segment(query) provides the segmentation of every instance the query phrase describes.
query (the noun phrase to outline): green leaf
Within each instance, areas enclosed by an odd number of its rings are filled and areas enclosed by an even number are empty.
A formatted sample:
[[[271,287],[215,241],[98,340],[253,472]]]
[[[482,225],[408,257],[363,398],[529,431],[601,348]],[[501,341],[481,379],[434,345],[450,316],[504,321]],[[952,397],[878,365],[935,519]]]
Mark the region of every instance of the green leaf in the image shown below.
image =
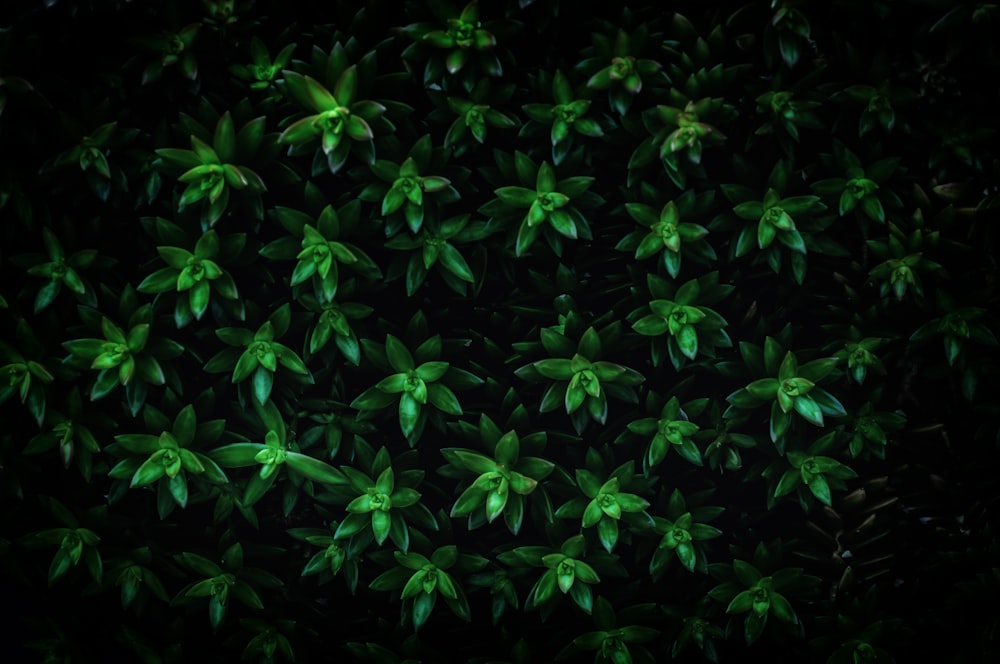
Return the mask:
[[[354,101],[355,92],[357,83],[357,65],[351,65],[342,72],[336,83],[333,93],[334,96],[341,106],[347,107],[351,106]]]
[[[537,225],[531,225],[526,217],[520,225],[515,246],[515,255],[519,257],[525,254],[534,242],[541,231],[541,226]]]
[[[652,641],[660,634],[660,630],[654,628],[637,625],[632,625],[621,628],[622,639],[628,643],[642,643]]]
[[[420,499],[421,495],[417,490],[407,487],[402,487],[395,490],[391,495],[392,503],[394,508],[400,508],[409,507],[418,503]]]
[[[185,508],[188,500],[188,486],[183,472],[167,480],[170,494],[179,507]]]
[[[466,516],[477,510],[486,500],[487,493],[474,485],[471,485],[457,498],[450,512],[450,516],[455,517],[461,517]]]
[[[689,359],[693,360],[696,358],[698,349],[698,338],[697,333],[693,325],[688,324],[682,326],[676,336],[676,341],[683,355]]]
[[[591,500],[584,510],[582,517],[582,528],[589,528],[599,523],[603,517],[603,512],[600,506],[596,500]],[[563,509],[572,503],[568,503],[557,511],[557,516],[563,516]]]
[[[745,387],[745,390],[754,397],[761,400],[769,400],[775,398],[776,393],[779,388],[779,381],[775,378],[762,378],[754,381]]]
[[[202,164],[201,160],[197,154],[190,150],[171,148],[162,148],[153,150],[159,157],[167,161],[171,162],[176,166],[186,171]]]
[[[379,389],[376,385],[359,394],[350,404],[350,407],[358,410],[367,411],[376,411],[387,407],[395,402],[397,397],[393,394],[388,394]]]
[[[387,359],[394,370],[398,372],[405,372],[415,369],[414,359],[406,347],[396,336],[389,334],[386,337],[386,344],[385,346]]]
[[[508,468],[515,468],[518,460],[520,445],[517,435],[512,431],[501,437],[497,443],[494,454],[498,463]]]
[[[507,503],[509,494],[508,485],[502,483],[500,488],[495,490],[490,490],[486,492],[485,512],[488,523],[492,523],[496,518],[502,514],[503,510]]]
[[[285,463],[292,469],[308,479],[330,485],[345,485],[347,481],[343,474],[328,464],[311,456],[291,451],[285,451]]]
[[[204,577],[214,577],[222,575],[223,571],[217,564],[202,556],[194,553],[185,552],[180,555],[180,559],[197,574]]]
[[[802,214],[811,210],[819,203],[820,199],[816,196],[807,195],[805,196],[795,196],[781,199],[779,203],[780,207],[789,215],[794,216]]]
[[[383,591],[392,590],[404,587],[407,581],[412,575],[410,570],[404,567],[393,567],[376,577],[369,585],[370,590]]]
[[[829,357],[827,358],[822,358],[805,363],[799,367],[797,373],[798,377],[805,378],[815,383],[820,381],[827,377],[834,369],[840,360],[835,357]]]
[[[641,318],[632,325],[633,329],[640,334],[647,336],[660,336],[668,333],[669,330],[668,321],[661,316],[655,314],[651,314]]]
[[[236,143],[235,128],[229,111],[226,111],[221,117],[216,126],[213,142],[214,149],[222,163],[228,163],[234,160],[235,155]]]
[[[584,387],[581,384],[571,385],[567,388],[564,403],[567,414],[571,414],[578,410],[588,396]]]
[[[761,574],[755,567],[740,559],[733,560],[733,570],[738,581],[747,587],[754,587],[761,578]],[[745,610],[749,610],[749,606]]]
[[[801,481],[801,472],[796,468],[786,469],[778,483],[773,494],[775,498],[781,497],[789,494],[794,491]]]
[[[501,201],[508,205],[518,208],[528,208],[537,200],[538,192],[523,187],[515,186],[507,186],[496,189],[494,193]]]
[[[597,650],[608,636],[608,632],[604,631],[597,631],[587,633],[575,638],[572,643],[578,648],[585,650]]]
[[[694,572],[697,564],[697,559],[696,550],[694,546],[691,542],[685,541],[679,543],[675,550],[678,559],[685,568],[690,572]]]
[[[474,283],[475,279],[474,274],[465,259],[459,251],[449,243],[443,243],[439,248],[439,253],[438,258],[442,265],[450,272],[463,281],[470,283]]]
[[[571,361],[566,358],[547,358],[547,359],[536,361],[532,365],[541,375],[547,378],[555,380],[568,380],[573,376],[574,372],[571,366]]]
[[[557,185],[556,190],[561,193],[572,199],[580,196],[591,187],[595,180],[595,177],[583,176],[573,176],[559,181]]]
[[[790,414],[782,411],[779,401],[773,401],[769,421],[769,434],[772,441],[776,443],[781,440],[791,424],[792,418]]]
[[[695,443],[689,438],[684,438],[681,443],[673,446],[680,456],[690,463],[702,467],[703,463],[701,452]]]
[[[762,204],[758,201],[749,201],[738,204],[733,208],[733,212],[742,219],[749,221],[758,221],[763,214],[764,210]]]
[[[815,497],[822,503],[826,505],[831,505],[831,496],[830,489],[827,479],[822,475],[813,475],[807,486]]]
[[[748,612],[752,608],[754,596],[754,590],[744,590],[740,592],[731,600],[726,609],[726,613],[733,614],[738,614]]]
[[[479,474],[489,472],[496,470],[496,462],[488,457],[478,453],[463,449],[447,448],[448,453],[456,458],[463,467],[472,472]]]
[[[449,363],[440,361],[429,361],[421,364],[414,370],[421,379],[428,383],[436,381],[443,377],[449,367]]]
[[[791,624],[798,624],[798,618],[794,610],[791,605],[785,597],[776,592],[769,593],[770,603],[770,612],[774,614],[778,619]]]
[[[798,364],[795,355],[790,351],[786,352],[777,372],[779,380],[785,380],[798,376]],[[765,361],[768,362],[767,358]]]
[[[575,578],[585,584],[595,584],[600,582],[600,579],[596,571],[587,563],[578,559],[575,564]]]
[[[388,539],[391,527],[391,517],[389,511],[375,510],[370,513],[372,530],[376,543],[380,546]]]
[[[166,468],[159,458],[150,457],[136,471],[131,480],[130,487],[134,488],[138,487],[147,486],[157,481],[166,474]]]
[[[417,594],[413,601],[413,621],[414,629],[417,630],[426,623],[434,607],[437,595],[437,593],[428,593],[422,592]]]
[[[601,490],[602,484],[595,475],[588,470],[584,469],[577,469],[575,472],[576,481],[581,490],[587,497],[592,499],[596,497]]]
[[[751,612],[744,618],[744,636],[746,644],[753,644],[762,634],[767,621],[768,614],[765,613],[763,616],[759,616],[755,613]]]
[[[438,583],[437,587],[443,597],[447,600],[459,600],[460,598],[460,590],[455,584],[450,574],[439,569],[438,572]],[[468,607],[457,609],[456,614],[468,621],[469,617]],[[465,600],[463,596],[460,600]]]
[[[548,221],[555,230],[562,235],[570,239],[577,239],[578,233],[576,224],[572,216],[562,209],[551,210],[548,216]]]
[[[420,409],[421,405],[409,392],[403,392],[400,398],[398,409],[400,429],[405,436],[409,436],[415,431],[420,415]],[[430,394],[429,388],[427,393]],[[433,386],[438,384],[431,384]]]
[[[220,164],[221,162],[217,154],[213,148],[196,136],[192,134],[191,141],[193,150],[202,164]]]
[[[434,407],[443,412],[452,415],[459,416],[463,414],[463,411],[457,397],[450,388],[440,383],[431,383],[427,385],[427,392],[428,400]]]
[[[808,396],[814,400],[824,415],[839,417],[846,417],[847,413],[844,407],[838,399],[824,389],[819,387],[815,387],[810,391]]]
[[[609,554],[614,549],[618,541],[619,531],[618,520],[604,516],[597,524],[598,539],[601,544]]]
[[[577,352],[584,357],[592,361],[596,361],[600,357],[602,350],[601,340],[599,335],[593,327],[589,327],[581,336],[578,346]]]
[[[387,394],[398,394],[403,392],[408,382],[408,376],[404,373],[398,373],[385,377],[374,386],[379,390]]]
[[[391,495],[395,486],[395,475],[390,465],[382,471],[376,479],[375,487],[378,492]]]
[[[65,549],[60,548],[54,556],[50,564],[47,577],[48,585],[51,586],[66,574],[73,565],[73,561]]]
[[[250,376],[259,366],[259,361],[256,355],[249,350],[241,352],[238,358],[233,369],[232,380],[233,383],[241,382]],[[216,368],[211,360],[206,366],[206,371],[211,371]],[[217,356],[220,360],[218,368],[222,369],[221,362],[222,358],[221,354]]]
[[[569,594],[573,600],[585,613],[590,614],[593,609],[593,593],[589,585],[582,583],[574,583],[570,588]]]
[[[197,426],[196,416],[193,406],[190,404],[181,409],[175,419],[171,430],[179,445],[183,447],[189,446],[194,439]]]
[[[261,450],[265,449],[265,445],[258,443],[234,443],[214,449],[209,452],[209,457],[218,464],[223,467],[229,468],[246,467],[257,465],[256,456]]]
[[[266,403],[270,395],[273,384],[273,373],[265,368],[264,366],[258,365],[254,371],[253,378],[253,392],[255,400],[260,404]]]
[[[823,426],[823,415],[819,406],[813,398],[809,395],[799,395],[793,399],[793,406],[796,412],[809,422],[817,426]]]
[[[174,290],[177,286],[178,274],[177,270],[171,267],[166,267],[158,270],[149,275],[137,286],[137,291],[145,293],[160,293]]]
[[[635,494],[621,492],[616,495],[617,501],[623,512],[638,513],[649,507],[649,502],[645,499]]]
[[[113,369],[106,369],[99,372],[91,389],[90,397],[93,402],[106,396],[119,385],[119,379],[118,372]]]
[[[135,454],[148,455],[160,449],[159,440],[157,436],[146,434],[123,434],[115,436],[115,441],[125,449]]]
[[[527,495],[534,491],[538,483],[535,479],[526,476],[518,472],[511,472],[510,485],[511,490],[520,495]]]

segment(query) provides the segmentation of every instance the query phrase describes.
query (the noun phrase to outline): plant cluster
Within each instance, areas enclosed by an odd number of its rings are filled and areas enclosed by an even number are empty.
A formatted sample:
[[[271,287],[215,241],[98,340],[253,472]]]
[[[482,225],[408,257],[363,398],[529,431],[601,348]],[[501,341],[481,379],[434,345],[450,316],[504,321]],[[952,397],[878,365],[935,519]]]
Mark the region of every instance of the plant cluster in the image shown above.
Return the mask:
[[[0,24],[0,453],[0,576],[16,616],[0,629],[12,660],[177,663],[189,660],[416,662],[727,662],[755,656],[837,663],[1000,658],[997,618],[977,607],[996,605],[1000,411],[988,395],[998,379],[996,254],[1000,145],[988,72],[998,74],[993,4],[754,1],[733,12],[696,2],[567,5],[551,0],[383,3],[48,1],[17,9]]]

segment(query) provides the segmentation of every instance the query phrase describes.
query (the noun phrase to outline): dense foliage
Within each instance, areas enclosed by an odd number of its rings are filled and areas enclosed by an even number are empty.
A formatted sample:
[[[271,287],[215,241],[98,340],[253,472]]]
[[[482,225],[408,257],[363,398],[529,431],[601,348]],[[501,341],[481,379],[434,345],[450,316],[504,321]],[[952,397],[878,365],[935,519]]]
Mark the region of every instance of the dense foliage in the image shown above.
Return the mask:
[[[752,2],[732,12],[710,3],[412,2],[346,2],[54,0],[6,4],[0,18],[0,493],[0,570],[9,617],[3,621],[5,661],[253,661],[596,662],[741,661],[747,652],[781,661],[874,662],[1000,660],[998,513],[997,302],[998,100],[995,4],[950,1]]]

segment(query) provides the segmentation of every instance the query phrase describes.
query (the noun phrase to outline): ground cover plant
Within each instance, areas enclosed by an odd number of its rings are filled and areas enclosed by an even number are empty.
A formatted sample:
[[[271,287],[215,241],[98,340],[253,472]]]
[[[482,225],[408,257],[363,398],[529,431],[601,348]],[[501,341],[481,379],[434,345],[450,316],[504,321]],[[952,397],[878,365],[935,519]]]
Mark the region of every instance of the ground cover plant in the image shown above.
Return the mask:
[[[8,4],[0,15],[0,493],[0,575],[9,612],[2,629],[8,661],[128,661],[589,662],[740,661],[747,657],[820,662],[994,661],[1000,656],[997,445],[997,232],[998,178],[996,5],[976,2],[908,2],[566,3],[550,0],[298,3],[218,1],[54,0]]]

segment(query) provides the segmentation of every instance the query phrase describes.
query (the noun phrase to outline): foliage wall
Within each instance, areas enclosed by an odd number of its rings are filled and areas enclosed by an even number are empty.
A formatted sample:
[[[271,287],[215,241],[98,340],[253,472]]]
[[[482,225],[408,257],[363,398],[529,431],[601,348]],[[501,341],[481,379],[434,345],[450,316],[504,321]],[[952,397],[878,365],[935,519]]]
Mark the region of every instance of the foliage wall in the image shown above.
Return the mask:
[[[710,3],[411,2],[51,1],[5,4],[0,17],[0,405],[0,548],[8,661],[369,661],[373,662],[738,661],[747,655],[822,662],[997,661],[997,542],[996,271],[998,10],[993,4],[949,1],[752,2],[732,11]]]

